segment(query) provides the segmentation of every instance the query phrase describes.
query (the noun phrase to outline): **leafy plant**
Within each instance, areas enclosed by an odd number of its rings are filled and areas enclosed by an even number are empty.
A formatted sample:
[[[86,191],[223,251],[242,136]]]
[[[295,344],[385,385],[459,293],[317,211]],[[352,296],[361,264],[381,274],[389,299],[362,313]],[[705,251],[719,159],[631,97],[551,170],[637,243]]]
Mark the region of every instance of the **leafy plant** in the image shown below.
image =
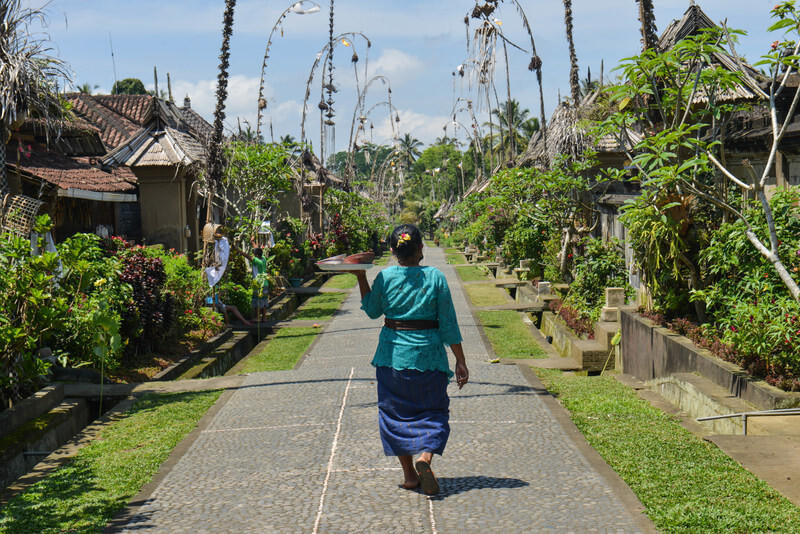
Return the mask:
[[[3,233],[0,237],[0,401],[5,406],[26,396],[36,389],[49,364],[37,357],[37,351],[52,342],[58,329],[63,325],[67,307],[67,300],[57,293],[54,275],[59,267],[56,254],[47,252],[39,256],[31,256],[30,240],[13,234]],[[50,220],[48,216],[37,217],[34,231],[42,234],[50,230]]]
[[[174,334],[173,328],[176,324],[177,312],[173,295],[163,290],[167,278],[162,258],[149,254],[143,248],[134,248],[123,255],[124,266],[119,279],[131,286],[133,295],[124,316],[124,331],[131,341],[130,348],[135,351],[149,352]]]
[[[590,323],[596,322],[605,303],[605,289],[609,287],[620,287],[625,289],[627,298],[633,298],[633,289],[627,281],[627,274],[619,240],[613,238],[606,243],[599,239],[586,238],[582,242],[584,253],[576,259],[575,272],[575,278],[564,301],[565,305],[581,310],[581,314],[588,318]]]

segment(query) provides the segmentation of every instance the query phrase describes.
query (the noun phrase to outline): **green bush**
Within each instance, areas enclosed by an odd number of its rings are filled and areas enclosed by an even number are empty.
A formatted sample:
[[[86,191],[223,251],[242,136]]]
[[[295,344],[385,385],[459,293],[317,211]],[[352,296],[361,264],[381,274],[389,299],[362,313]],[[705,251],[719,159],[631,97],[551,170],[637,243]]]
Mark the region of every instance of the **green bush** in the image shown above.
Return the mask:
[[[531,274],[535,277],[542,275],[540,263],[543,255],[545,243],[548,238],[548,233],[544,224],[532,222],[526,219],[519,219],[506,233],[502,244],[503,258],[507,265],[516,266],[520,260],[529,259],[533,260],[531,264]]]
[[[740,221],[723,225],[714,233],[708,246],[700,255],[708,282],[704,290],[693,291],[692,299],[704,301],[712,323],[722,334],[723,341],[735,345],[744,358],[752,361],[750,370],[765,377],[767,381],[781,387],[800,388],[800,354],[798,344],[800,337],[800,304],[791,295],[770,262],[755,250],[746,236],[747,227]],[[778,237],[778,255],[790,273],[800,273],[800,209],[796,205],[800,197],[800,189],[777,190],[771,201]],[[767,224],[762,211],[756,209],[747,212],[755,232],[763,236]]]
[[[229,281],[222,281],[217,286],[217,290],[220,299],[224,304],[236,306],[245,318],[249,319],[252,315],[252,290],[250,286],[244,287]]]
[[[40,385],[41,377],[50,365],[37,357],[38,350],[49,345],[63,324],[63,319],[66,315],[67,305],[66,299],[58,294],[54,276],[58,268],[57,254],[45,253],[39,256],[31,256],[30,239],[4,233],[0,237],[0,406],[5,407],[35,391]],[[49,216],[37,218],[35,231],[42,233],[50,229]]]
[[[597,321],[605,301],[605,288],[612,287],[620,287],[625,289],[627,298],[633,297],[633,288],[628,284],[624,258],[619,240],[614,238],[605,243],[601,239],[586,238],[581,243],[585,247],[584,254],[575,260],[575,279],[570,286],[570,290],[563,303],[582,312],[593,322]]]
[[[104,321],[114,322],[114,330],[119,330],[123,321],[123,316],[132,302],[133,295],[131,286],[120,279],[124,263],[115,255],[109,255],[109,245],[93,234],[76,234],[59,244],[57,248],[63,269],[59,282],[60,288],[69,305],[65,318],[64,328],[60,328],[54,346],[62,365],[77,367],[88,365],[98,368],[114,369],[120,364],[123,352],[130,339],[124,336],[119,346],[100,357],[94,352],[95,341],[99,328],[95,311],[102,307]]]

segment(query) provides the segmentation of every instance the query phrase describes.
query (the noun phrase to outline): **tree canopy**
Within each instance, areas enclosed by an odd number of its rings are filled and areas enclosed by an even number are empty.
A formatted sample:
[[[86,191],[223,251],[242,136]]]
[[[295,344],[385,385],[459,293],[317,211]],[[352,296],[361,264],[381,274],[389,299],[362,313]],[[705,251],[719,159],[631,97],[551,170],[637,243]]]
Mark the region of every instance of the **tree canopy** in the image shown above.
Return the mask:
[[[143,82],[137,78],[125,78],[127,79],[120,80],[114,83],[111,94],[147,95],[148,93],[144,86]]]

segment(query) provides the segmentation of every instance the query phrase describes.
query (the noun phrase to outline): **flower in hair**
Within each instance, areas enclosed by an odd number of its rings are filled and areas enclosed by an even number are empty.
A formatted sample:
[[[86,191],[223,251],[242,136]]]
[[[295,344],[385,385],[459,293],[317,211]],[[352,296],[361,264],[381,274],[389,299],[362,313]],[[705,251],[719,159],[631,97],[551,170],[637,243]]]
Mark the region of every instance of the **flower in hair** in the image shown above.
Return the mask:
[[[404,232],[399,236],[398,241],[398,245],[406,242],[410,242],[411,241],[411,237],[408,233]]]

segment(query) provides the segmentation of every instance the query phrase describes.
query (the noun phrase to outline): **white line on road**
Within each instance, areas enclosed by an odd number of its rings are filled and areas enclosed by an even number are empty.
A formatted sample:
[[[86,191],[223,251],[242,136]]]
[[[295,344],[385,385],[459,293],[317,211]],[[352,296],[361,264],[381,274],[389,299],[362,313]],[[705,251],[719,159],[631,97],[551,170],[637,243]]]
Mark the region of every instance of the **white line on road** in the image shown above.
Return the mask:
[[[335,433],[331,447],[331,451],[328,463],[326,476],[324,481],[317,514],[313,529],[312,534],[317,534],[323,511],[326,494],[334,462],[345,407],[355,368],[352,367],[341,405]]]
[[[241,427],[225,429],[220,429],[204,430],[200,433],[213,433],[237,431],[265,430],[269,429],[290,428],[295,427],[318,426],[325,426],[333,424],[331,423],[304,423],[300,424],[268,426],[252,427]]]
[[[429,516],[431,523],[432,534],[438,534],[436,526],[436,523],[433,511],[433,499],[429,498],[428,497],[429,511]]]

